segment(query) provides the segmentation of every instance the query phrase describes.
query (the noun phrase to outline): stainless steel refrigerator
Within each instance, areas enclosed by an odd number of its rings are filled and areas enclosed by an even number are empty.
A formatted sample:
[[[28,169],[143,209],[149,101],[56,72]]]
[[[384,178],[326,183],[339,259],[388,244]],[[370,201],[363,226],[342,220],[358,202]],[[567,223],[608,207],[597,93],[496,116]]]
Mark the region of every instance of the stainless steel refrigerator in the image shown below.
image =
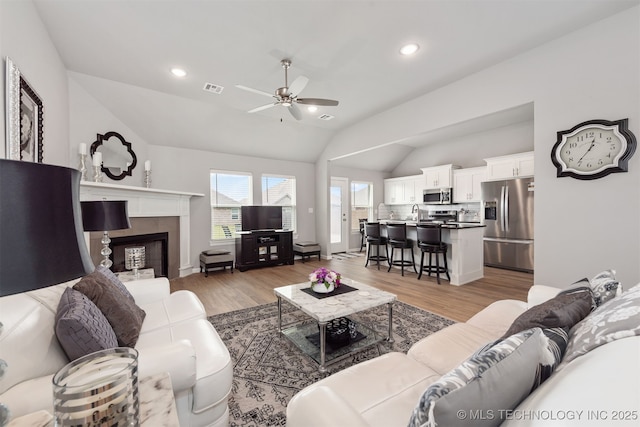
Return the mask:
[[[522,271],[533,272],[534,246],[534,220],[533,216],[534,206],[533,178],[524,178],[499,181],[485,182],[481,184],[482,205],[484,220],[486,227],[484,233],[484,261],[485,265]]]

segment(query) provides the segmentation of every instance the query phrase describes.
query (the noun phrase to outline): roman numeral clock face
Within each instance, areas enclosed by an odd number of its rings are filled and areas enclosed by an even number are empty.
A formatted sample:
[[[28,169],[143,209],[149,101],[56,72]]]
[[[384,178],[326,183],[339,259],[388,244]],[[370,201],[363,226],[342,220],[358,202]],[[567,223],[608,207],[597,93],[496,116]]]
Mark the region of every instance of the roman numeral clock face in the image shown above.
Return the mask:
[[[614,172],[626,172],[629,159],[635,151],[636,142],[635,137],[627,128],[628,119],[612,122],[604,120],[593,120],[582,123],[569,130],[558,132],[558,139],[552,150],[551,157],[556,168],[558,177],[567,176],[585,180],[600,178]]]

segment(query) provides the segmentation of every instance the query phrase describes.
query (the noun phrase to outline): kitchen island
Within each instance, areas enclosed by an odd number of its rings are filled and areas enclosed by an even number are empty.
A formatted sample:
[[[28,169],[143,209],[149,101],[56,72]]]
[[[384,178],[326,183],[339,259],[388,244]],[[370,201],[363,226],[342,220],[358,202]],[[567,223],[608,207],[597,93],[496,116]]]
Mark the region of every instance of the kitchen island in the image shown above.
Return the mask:
[[[483,278],[484,271],[483,239],[485,226],[479,223],[466,223],[450,222],[442,225],[442,241],[447,244],[447,260],[451,285],[462,285]],[[407,227],[407,238],[414,241],[413,248],[417,270],[419,267],[421,251],[417,246],[417,239],[416,224],[429,224],[429,222],[386,220],[379,220],[381,227],[381,234],[386,237],[386,223],[405,223]],[[425,263],[428,263],[428,254],[425,254]]]

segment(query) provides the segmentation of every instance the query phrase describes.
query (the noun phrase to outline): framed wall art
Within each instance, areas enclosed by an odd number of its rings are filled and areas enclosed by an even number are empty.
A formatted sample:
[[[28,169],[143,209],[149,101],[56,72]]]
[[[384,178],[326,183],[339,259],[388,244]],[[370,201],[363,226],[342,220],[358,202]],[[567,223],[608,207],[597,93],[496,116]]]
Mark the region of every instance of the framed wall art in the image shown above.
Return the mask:
[[[6,158],[14,160],[20,160],[43,163],[43,102],[33,88],[21,74],[17,67],[10,58],[6,56],[6,85],[5,89],[7,118],[6,123]]]

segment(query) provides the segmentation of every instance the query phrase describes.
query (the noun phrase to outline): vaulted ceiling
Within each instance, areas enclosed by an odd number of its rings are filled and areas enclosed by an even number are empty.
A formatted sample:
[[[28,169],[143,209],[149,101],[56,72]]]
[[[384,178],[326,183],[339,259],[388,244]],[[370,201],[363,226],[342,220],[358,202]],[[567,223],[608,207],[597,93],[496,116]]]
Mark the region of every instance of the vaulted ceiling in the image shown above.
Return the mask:
[[[470,0],[354,1],[308,0],[297,1],[195,0],[150,1],[146,0],[35,0],[36,7],[72,79],[148,143],[295,161],[314,162],[335,133],[376,114],[632,6],[639,0]],[[310,79],[300,97],[339,99],[338,107],[321,107],[313,114],[301,108],[303,120],[295,120],[283,105],[250,114],[246,111],[271,102],[266,96],[237,88],[236,84],[271,93],[284,84],[284,71],[279,61],[290,58],[289,83],[302,74]],[[389,147],[386,162],[375,165],[382,170],[390,170],[413,148],[462,132],[453,128],[430,135],[417,135],[403,146]],[[421,45],[417,54],[406,58],[398,53],[401,46],[411,41]],[[513,120],[517,114],[503,114],[501,119],[475,123],[472,127],[505,125],[504,120]],[[220,95],[202,90],[207,82],[224,88]],[[174,67],[186,69],[187,77],[176,78],[168,72]],[[330,121],[317,118],[323,114],[334,116]]]

